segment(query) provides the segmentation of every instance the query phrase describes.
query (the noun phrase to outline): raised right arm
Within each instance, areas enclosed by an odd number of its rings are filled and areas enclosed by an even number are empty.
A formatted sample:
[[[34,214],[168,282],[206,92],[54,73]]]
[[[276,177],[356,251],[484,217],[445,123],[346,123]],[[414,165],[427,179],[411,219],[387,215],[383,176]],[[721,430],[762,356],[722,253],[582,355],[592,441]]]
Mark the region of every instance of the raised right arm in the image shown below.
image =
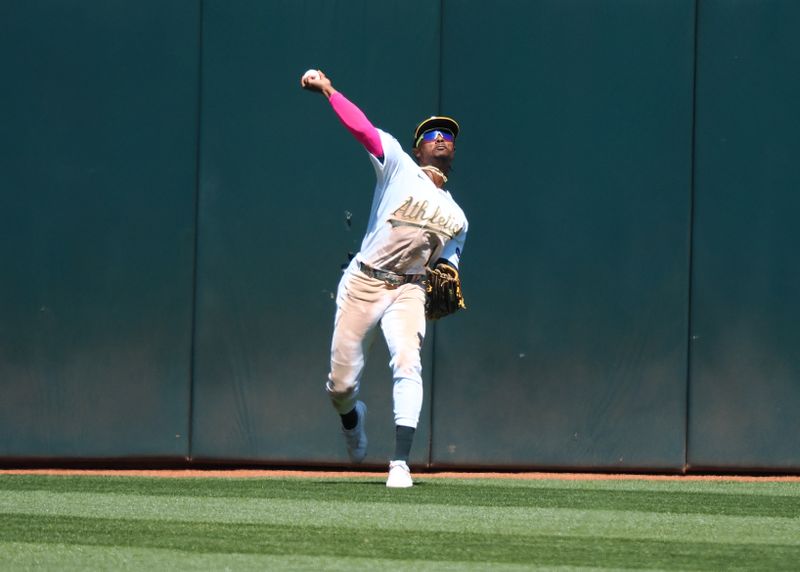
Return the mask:
[[[326,96],[333,109],[343,124],[365,148],[371,154],[383,162],[384,153],[379,133],[362,111],[342,94],[333,88],[331,81],[320,70],[318,79],[305,77],[301,79],[301,86],[306,89],[319,92]]]

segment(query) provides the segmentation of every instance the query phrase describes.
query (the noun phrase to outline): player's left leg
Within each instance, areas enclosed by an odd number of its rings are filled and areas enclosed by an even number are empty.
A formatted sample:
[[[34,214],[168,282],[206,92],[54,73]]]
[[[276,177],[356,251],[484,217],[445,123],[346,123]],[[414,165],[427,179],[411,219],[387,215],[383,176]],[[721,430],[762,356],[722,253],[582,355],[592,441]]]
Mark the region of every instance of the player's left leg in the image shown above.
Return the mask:
[[[390,476],[386,486],[395,487],[407,487],[413,484],[407,464],[422,406],[423,394],[421,352],[426,326],[424,311],[425,295],[424,290],[418,285],[410,284],[401,287],[395,300],[385,313],[381,321],[381,325],[391,358],[390,365],[393,371],[393,398],[396,429],[395,452],[390,468]]]

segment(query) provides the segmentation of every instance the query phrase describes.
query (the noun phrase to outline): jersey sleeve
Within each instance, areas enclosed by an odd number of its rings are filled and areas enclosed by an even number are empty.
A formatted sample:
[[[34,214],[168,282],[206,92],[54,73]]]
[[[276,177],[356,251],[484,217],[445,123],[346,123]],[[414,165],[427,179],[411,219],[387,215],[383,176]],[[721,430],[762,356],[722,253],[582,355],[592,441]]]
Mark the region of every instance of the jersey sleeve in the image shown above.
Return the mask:
[[[468,227],[468,223],[465,222],[465,224],[462,230],[445,244],[440,257],[448,261],[451,265],[458,269],[466,238]]]
[[[406,156],[399,142],[391,135],[379,129],[377,129],[381,142],[384,156],[382,160],[372,154],[368,155],[371,161],[375,170],[377,181],[376,189],[386,189],[386,184],[397,172],[402,162]]]

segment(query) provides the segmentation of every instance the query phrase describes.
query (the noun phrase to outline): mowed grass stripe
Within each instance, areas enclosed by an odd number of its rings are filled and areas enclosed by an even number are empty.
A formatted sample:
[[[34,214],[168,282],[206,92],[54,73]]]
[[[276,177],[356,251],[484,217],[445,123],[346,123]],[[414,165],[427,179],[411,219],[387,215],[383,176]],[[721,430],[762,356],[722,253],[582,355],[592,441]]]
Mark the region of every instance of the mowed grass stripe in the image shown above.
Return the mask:
[[[651,513],[585,509],[558,509],[531,507],[498,507],[413,504],[397,504],[311,500],[170,497],[120,494],[52,493],[41,491],[7,492],[0,497],[0,513],[39,516],[59,516],[218,523],[246,523],[276,525],[310,525],[355,527],[403,531],[407,530],[525,535],[549,535],[670,540],[688,542],[740,543],[743,539],[752,544],[780,544],[800,546],[800,518]]]
[[[59,545],[55,544],[45,545],[26,543],[0,543],[0,570],[56,570],[60,571],[113,570],[275,570],[344,572],[386,570],[398,569],[398,562],[389,559],[271,554],[204,553],[196,554],[178,550],[115,546]],[[402,569],[421,570],[428,572],[486,572],[486,564],[481,562],[440,562],[404,560]],[[492,563],[491,572],[521,572],[536,569],[527,564],[510,564]]]
[[[55,492],[96,492],[193,497],[311,499],[353,502],[370,502],[500,507],[572,508],[690,514],[746,516],[793,517],[800,515],[800,485],[788,482],[779,495],[760,494],[758,483],[742,488],[739,494],[728,492],[720,493],[710,486],[708,492],[685,492],[677,481],[671,489],[639,490],[597,488],[592,481],[583,481],[581,488],[571,484],[565,487],[539,486],[532,480],[530,486],[506,486],[502,484],[467,484],[431,479],[420,483],[409,491],[386,490],[383,480],[357,479],[240,479],[236,480],[214,479],[173,479],[113,477],[67,477],[1,476],[0,491],[45,490]]]
[[[187,551],[193,553],[281,554],[293,555],[371,558],[460,562],[514,563],[518,564],[656,568],[752,570],[756,569],[785,570],[795,569],[800,557],[800,547],[779,545],[692,543],[650,540],[560,537],[551,535],[529,536],[417,531],[356,530],[340,527],[197,523],[16,515],[3,515],[0,541],[69,545],[144,547]]]

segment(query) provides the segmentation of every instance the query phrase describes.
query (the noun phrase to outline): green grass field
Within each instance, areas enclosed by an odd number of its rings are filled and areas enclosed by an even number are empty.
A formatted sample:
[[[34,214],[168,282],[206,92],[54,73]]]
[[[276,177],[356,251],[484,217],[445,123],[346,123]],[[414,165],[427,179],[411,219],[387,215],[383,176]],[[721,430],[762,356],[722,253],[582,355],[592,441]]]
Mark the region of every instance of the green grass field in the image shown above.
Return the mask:
[[[367,478],[161,479],[157,478],[21,476],[0,475],[0,570],[140,569],[379,570],[528,570],[533,569],[800,570],[800,484],[787,482],[563,481],[466,480],[419,477],[414,489],[386,490],[383,479]]]

